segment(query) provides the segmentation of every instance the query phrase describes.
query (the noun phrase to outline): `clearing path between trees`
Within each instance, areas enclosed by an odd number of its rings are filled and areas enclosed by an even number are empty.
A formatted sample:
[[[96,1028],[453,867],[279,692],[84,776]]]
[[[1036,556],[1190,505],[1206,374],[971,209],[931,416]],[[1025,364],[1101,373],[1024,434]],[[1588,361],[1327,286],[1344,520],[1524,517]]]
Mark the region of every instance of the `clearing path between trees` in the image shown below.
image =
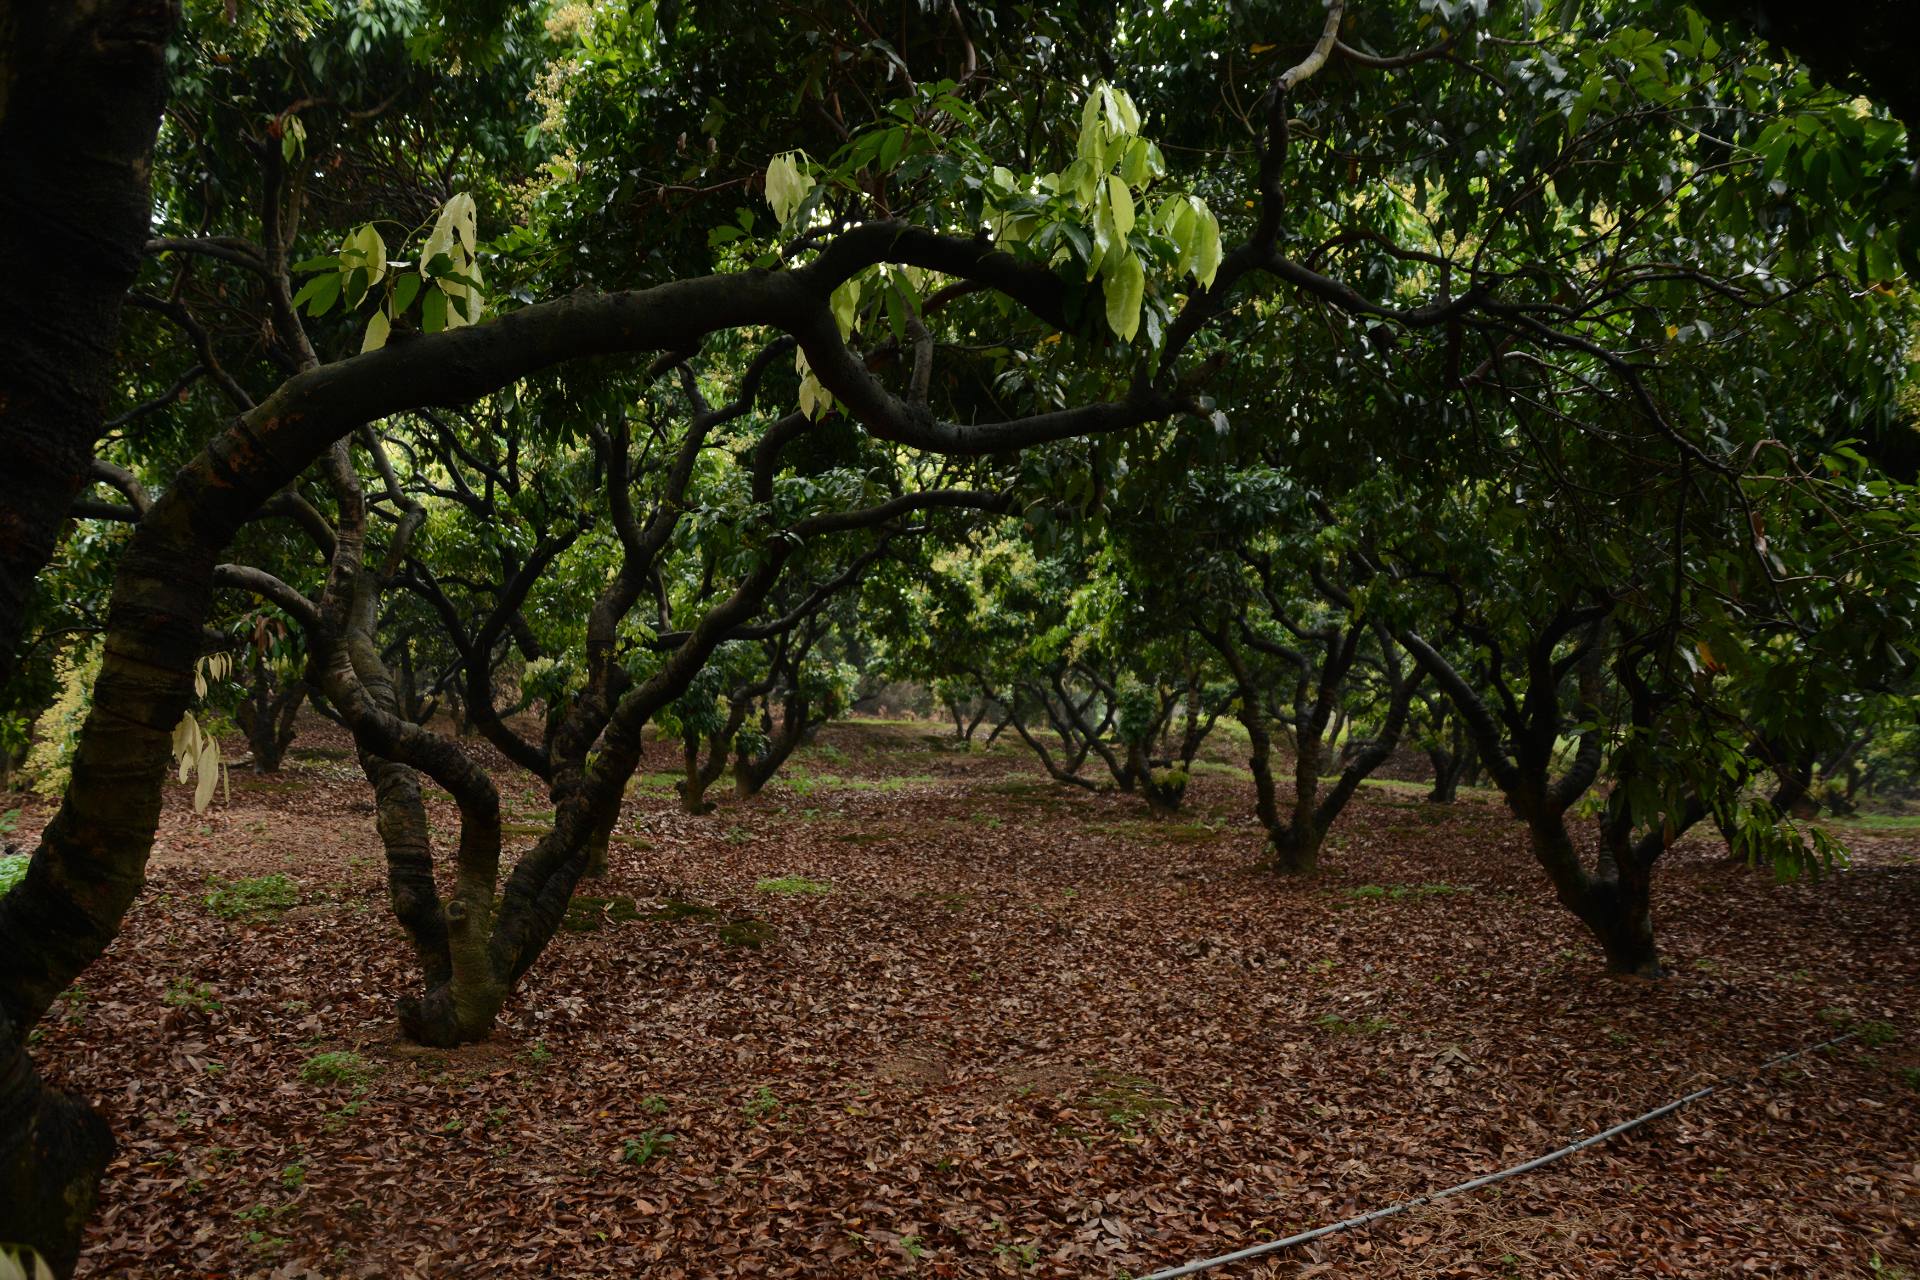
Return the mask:
[[[1370,787],[1336,829],[1317,880],[1285,883],[1260,873],[1250,785],[1223,742],[1176,820],[1154,822],[1139,799],[1054,787],[1021,748],[947,751],[935,725],[831,725],[758,800],[684,817],[665,774],[638,778],[615,839],[612,876],[593,884],[486,1044],[434,1052],[394,1042],[393,998],[413,980],[406,943],[390,917],[368,791],[340,734],[316,724],[277,778],[233,777],[233,803],[200,817],[171,797],[147,890],[117,944],[50,1017],[35,1052],[57,1083],[98,1098],[123,1140],[81,1268],[82,1276],[1123,1276],[1314,1226],[1524,1158],[1840,1029],[1854,1039],[1537,1174],[1220,1274],[1234,1276],[1908,1276],[1920,1262],[1920,838],[1861,834],[1853,869],[1818,884],[1777,884],[1691,839],[1664,863],[1655,905],[1675,976],[1659,984],[1607,979],[1579,924],[1552,903],[1514,820],[1484,796],[1430,807],[1413,788]],[[504,791],[520,848],[543,830],[542,792],[526,777]],[[454,830],[452,806],[436,799],[436,832]]]

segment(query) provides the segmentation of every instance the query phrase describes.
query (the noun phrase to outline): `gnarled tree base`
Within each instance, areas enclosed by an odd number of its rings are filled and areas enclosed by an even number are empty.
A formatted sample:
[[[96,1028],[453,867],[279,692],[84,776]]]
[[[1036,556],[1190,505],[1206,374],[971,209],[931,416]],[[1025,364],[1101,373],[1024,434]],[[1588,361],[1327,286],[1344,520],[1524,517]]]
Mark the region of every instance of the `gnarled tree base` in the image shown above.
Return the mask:
[[[107,1123],[84,1102],[44,1086],[22,1049],[16,1045],[7,1049],[6,1084],[0,1087],[0,1242],[27,1244],[38,1251],[59,1277],[70,1276],[77,1260],[83,1231],[93,1207],[98,1186],[116,1147]]]

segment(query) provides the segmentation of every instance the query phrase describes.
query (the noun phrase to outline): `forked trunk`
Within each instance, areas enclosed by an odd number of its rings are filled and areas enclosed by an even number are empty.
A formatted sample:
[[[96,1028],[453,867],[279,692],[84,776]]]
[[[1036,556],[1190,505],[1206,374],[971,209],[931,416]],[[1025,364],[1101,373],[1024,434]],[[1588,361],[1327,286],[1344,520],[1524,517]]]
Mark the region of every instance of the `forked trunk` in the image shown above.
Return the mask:
[[[1155,772],[1145,746],[1131,743],[1128,750],[1128,770],[1138,781],[1140,791],[1154,817],[1165,817],[1179,813],[1189,781],[1185,768],[1167,768]]]
[[[1426,798],[1428,803],[1439,804],[1455,804],[1465,764],[1464,759],[1461,755],[1438,749],[1429,749],[1428,754],[1434,770],[1434,782]]]
[[[683,777],[675,783],[683,811],[690,815],[699,816],[712,812],[717,806],[706,798],[707,791],[725,770],[727,760],[726,743],[729,736],[737,730],[740,717],[736,715],[722,732],[708,736],[706,744],[706,756],[702,757],[701,740],[697,733],[689,732],[683,740]]]
[[[1284,876],[1311,876],[1317,872],[1324,835],[1310,820],[1298,821],[1287,827],[1271,830],[1269,844],[1272,854],[1270,865],[1273,870]]]
[[[1604,857],[1597,873],[1586,871],[1561,818],[1543,817],[1529,823],[1531,849],[1553,882],[1558,900],[1576,916],[1602,946],[1610,973],[1648,978],[1664,977],[1666,971],[1660,962],[1650,906],[1651,866],[1630,855]]]
[[[250,697],[245,707],[246,731],[252,758],[252,767],[256,773],[277,773],[283,764],[285,755],[295,735],[298,712],[306,697],[305,682],[295,682],[257,700]]]

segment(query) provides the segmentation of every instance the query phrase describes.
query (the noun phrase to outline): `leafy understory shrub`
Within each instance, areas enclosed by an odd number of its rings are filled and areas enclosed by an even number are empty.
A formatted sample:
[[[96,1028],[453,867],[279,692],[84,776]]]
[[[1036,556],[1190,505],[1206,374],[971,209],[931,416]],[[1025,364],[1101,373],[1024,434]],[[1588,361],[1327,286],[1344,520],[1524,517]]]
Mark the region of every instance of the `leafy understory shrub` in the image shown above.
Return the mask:
[[[12,889],[26,874],[30,860],[28,855],[17,854],[0,856],[0,895]]]
[[[623,1141],[621,1161],[637,1166],[643,1166],[656,1155],[666,1155],[677,1140],[677,1134],[649,1128],[638,1139],[630,1138]]]
[[[750,1123],[758,1124],[769,1119],[777,1118],[782,1109],[782,1103],[770,1087],[763,1085],[743,1104],[743,1112]]]
[[[298,904],[299,888],[285,875],[276,873],[268,876],[246,878],[223,884],[216,881],[204,900],[208,908],[224,919],[251,918],[275,914]]]
[[[755,890],[766,893],[791,896],[808,895],[823,895],[831,893],[833,888],[830,883],[811,879],[804,876],[792,875],[778,878],[764,878],[756,882]]]
[[[1894,1024],[1881,1020],[1859,1018],[1853,1011],[1842,1008],[1829,1008],[1821,1011],[1821,1020],[1840,1031],[1851,1034],[1860,1047],[1868,1049],[1885,1048],[1901,1039],[1900,1031]]]
[[[178,978],[170,980],[161,997],[163,1005],[209,1014],[218,1011],[221,1006],[210,986],[192,979]]]
[[[301,1066],[300,1075],[302,1080],[312,1085],[346,1085],[361,1089],[376,1073],[375,1067],[359,1054],[349,1051],[330,1051],[313,1056]]]
[[[54,670],[60,693],[35,722],[25,768],[35,791],[55,797],[64,793],[68,784],[71,761],[82,727],[91,707],[92,690],[99,674],[102,657],[102,643],[98,636],[84,645],[65,650],[55,659]]]

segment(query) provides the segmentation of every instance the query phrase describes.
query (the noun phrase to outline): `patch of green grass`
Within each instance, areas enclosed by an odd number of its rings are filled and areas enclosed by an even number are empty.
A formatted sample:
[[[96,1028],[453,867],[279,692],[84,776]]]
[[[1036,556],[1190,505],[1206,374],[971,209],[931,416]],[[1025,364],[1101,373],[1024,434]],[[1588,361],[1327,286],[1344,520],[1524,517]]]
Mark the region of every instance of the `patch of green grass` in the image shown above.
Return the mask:
[[[205,905],[222,919],[257,919],[275,916],[297,904],[299,897],[298,886],[285,875],[277,873],[271,875],[247,878],[225,883],[213,880],[211,890],[204,898]]]
[[[714,908],[686,899],[669,896],[663,902],[661,906],[648,917],[653,920],[670,922],[688,919],[717,919],[721,913]]]
[[[332,1051],[312,1056],[301,1067],[300,1076],[306,1083],[316,1085],[345,1085],[361,1090],[377,1073],[376,1068],[359,1054],[349,1051]]]
[[[755,889],[760,892],[786,896],[814,896],[830,894],[834,888],[829,882],[819,881],[800,875],[790,875],[782,877],[761,879],[756,882]]]
[[[1857,813],[1842,817],[1828,817],[1822,820],[1828,825],[1842,826],[1852,829],[1864,831],[1909,831],[1920,830],[1920,814],[1873,814]]]
[[[593,932],[608,924],[615,924],[637,920],[643,917],[632,897],[602,898],[576,895],[571,901],[562,922],[562,928],[572,932]]]
[[[1897,1028],[1891,1023],[1879,1020],[1865,1020],[1855,1024],[1852,1028],[1863,1046],[1872,1049],[1885,1047],[1898,1041],[1901,1037]]]
[[[1849,1010],[1838,1008],[1829,1008],[1821,1011],[1822,1020],[1844,1032],[1850,1032],[1861,1047],[1869,1049],[1882,1048],[1901,1040],[1901,1033],[1893,1023],[1880,1020],[1856,1018]]]
[[[1084,1099],[1082,1105],[1098,1112],[1107,1123],[1124,1134],[1131,1135],[1155,1115],[1174,1108],[1178,1105],[1147,1078],[1113,1071],[1100,1071],[1095,1076],[1099,1086]]]
[[[1376,1034],[1393,1029],[1393,1024],[1383,1017],[1371,1016],[1356,1020],[1351,1020],[1337,1014],[1328,1013],[1314,1020],[1316,1025],[1336,1035],[1365,1035]]]
[[[1250,770],[1242,766],[1225,762],[1195,759],[1188,768],[1191,775],[1213,775],[1230,777],[1239,780],[1251,780],[1252,774]]]
[[[217,1012],[221,1007],[212,988],[206,984],[187,978],[171,979],[160,997],[164,1006],[186,1009],[205,1014]]]
[[[1362,787],[1401,793],[1414,793],[1424,797],[1432,791],[1431,781],[1411,781],[1395,779],[1370,777],[1361,782]],[[1459,796],[1491,795],[1497,793],[1490,788],[1463,785],[1456,788]],[[1446,806],[1437,806],[1441,810]]]
[[[675,791],[676,784],[685,776],[679,773],[659,772],[637,773],[630,782],[631,789],[671,793]]]
[[[1179,823],[1148,820],[1131,820],[1102,825],[1094,829],[1105,834],[1159,844],[1188,844],[1205,842],[1217,839],[1222,834],[1218,828],[1195,822]]]
[[[534,1041],[523,1054],[530,1065],[537,1066],[542,1066],[550,1062],[554,1056],[553,1052],[541,1041]]]
[[[771,1119],[777,1119],[784,1106],[770,1087],[762,1085],[743,1103],[742,1111],[750,1123],[759,1124]]]
[[[883,778],[850,777],[828,773],[814,773],[803,768],[793,767],[784,772],[778,779],[803,798],[819,791],[843,791],[897,793],[917,785],[934,782],[932,774],[901,775]]]
[[[756,949],[777,937],[777,930],[770,923],[750,917],[742,917],[720,925],[716,930],[716,934],[725,946]]]
[[[1048,779],[1026,778],[999,779],[976,789],[983,792],[1015,799],[1041,802],[1053,795],[1058,785]]]
[[[1467,893],[1473,892],[1470,886],[1437,883],[1430,884],[1381,886],[1369,884],[1348,889],[1345,896],[1361,899],[1382,899],[1394,901]]]

